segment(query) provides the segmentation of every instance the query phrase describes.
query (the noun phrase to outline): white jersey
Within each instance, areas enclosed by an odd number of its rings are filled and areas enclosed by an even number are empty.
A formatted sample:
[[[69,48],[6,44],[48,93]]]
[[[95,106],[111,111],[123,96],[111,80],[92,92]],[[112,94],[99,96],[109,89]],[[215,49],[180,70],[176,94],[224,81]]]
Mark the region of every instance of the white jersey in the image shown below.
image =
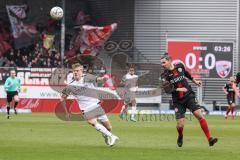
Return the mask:
[[[124,76],[123,75],[122,81],[125,82],[125,88],[129,89],[131,91],[136,91],[137,87],[138,75],[132,74],[134,75],[132,75],[128,73]]]
[[[73,95],[77,99],[79,106],[80,110],[82,110],[85,112],[91,111],[92,110],[98,107],[100,102],[97,96],[96,87],[95,88],[96,77],[92,75],[84,75],[79,81],[75,80],[72,80],[66,88],[70,88],[67,92],[69,93],[67,93],[63,91],[63,93],[69,95]]]

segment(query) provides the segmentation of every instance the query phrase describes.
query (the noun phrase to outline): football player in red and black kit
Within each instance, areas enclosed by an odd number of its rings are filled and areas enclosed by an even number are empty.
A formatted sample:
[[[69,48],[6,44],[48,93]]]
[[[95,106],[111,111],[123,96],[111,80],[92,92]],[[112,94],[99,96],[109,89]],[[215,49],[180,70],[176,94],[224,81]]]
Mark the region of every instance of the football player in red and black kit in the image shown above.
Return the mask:
[[[186,71],[184,65],[181,63],[176,64],[172,64],[172,60],[170,56],[166,55],[162,57],[161,57],[160,61],[162,66],[165,70],[161,76],[161,78],[171,83],[174,87],[174,88],[171,92],[172,96],[173,104],[175,108],[175,113],[177,122],[177,126],[176,127],[178,132],[178,136],[177,143],[179,147],[182,147],[183,143],[183,136],[184,122],[186,109],[188,108],[199,121],[201,127],[206,136],[209,143],[209,146],[213,146],[218,140],[217,138],[212,138],[208,128],[208,124],[201,111],[200,107],[201,106],[197,104],[195,97],[195,93],[193,91],[186,78],[190,80],[199,87],[201,85],[201,81],[198,81],[194,79],[188,71]]]
[[[234,114],[235,98],[235,94],[236,92],[238,96],[238,90],[236,86],[235,79],[234,77],[230,77],[229,80],[229,82],[225,84],[225,86],[223,88],[224,93],[227,95],[227,101],[229,106],[226,112],[225,119],[229,118],[228,117],[229,112],[231,111],[232,117],[233,120],[234,118]]]

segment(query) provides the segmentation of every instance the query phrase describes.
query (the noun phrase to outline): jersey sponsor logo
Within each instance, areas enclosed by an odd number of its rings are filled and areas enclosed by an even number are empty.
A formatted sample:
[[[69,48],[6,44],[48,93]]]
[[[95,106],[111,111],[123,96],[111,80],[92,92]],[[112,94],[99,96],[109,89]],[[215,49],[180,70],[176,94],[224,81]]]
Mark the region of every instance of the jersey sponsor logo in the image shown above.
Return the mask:
[[[171,80],[170,79],[170,83],[174,84],[175,83],[182,81],[184,78],[184,76],[180,76],[175,78]]]

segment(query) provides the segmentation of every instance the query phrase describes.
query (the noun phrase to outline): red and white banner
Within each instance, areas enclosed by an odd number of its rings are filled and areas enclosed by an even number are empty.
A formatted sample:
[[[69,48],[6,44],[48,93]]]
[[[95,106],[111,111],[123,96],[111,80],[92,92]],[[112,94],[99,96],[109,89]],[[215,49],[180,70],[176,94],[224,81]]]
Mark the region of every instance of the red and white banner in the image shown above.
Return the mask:
[[[79,50],[83,55],[87,55],[96,56],[101,50],[104,44],[110,37],[117,27],[117,23],[112,23],[114,24],[104,26],[102,27],[86,25],[83,25],[80,29],[80,30],[73,43],[73,47],[67,55],[73,55],[73,53],[71,52]]]
[[[26,18],[26,12],[27,6],[25,5],[7,5],[6,7],[8,15],[11,25],[12,30],[12,34],[14,38],[14,47],[16,48],[20,48],[28,46],[33,43],[34,36],[37,32],[37,31],[34,25],[24,23],[24,18]]]

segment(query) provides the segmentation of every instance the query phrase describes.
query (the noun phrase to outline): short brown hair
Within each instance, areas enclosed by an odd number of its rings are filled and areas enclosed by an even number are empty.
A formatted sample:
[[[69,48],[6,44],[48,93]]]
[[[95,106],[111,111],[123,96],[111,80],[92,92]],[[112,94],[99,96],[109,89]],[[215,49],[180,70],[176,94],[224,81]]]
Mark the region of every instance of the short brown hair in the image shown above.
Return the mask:
[[[9,72],[14,71],[16,72],[16,69],[15,68],[11,68],[9,71]]]
[[[76,63],[72,65],[72,69],[75,69],[79,67],[83,68],[83,64],[82,66],[80,63]]]
[[[168,55],[164,55],[160,57],[160,60],[165,59],[168,61],[172,61],[172,57]]]

